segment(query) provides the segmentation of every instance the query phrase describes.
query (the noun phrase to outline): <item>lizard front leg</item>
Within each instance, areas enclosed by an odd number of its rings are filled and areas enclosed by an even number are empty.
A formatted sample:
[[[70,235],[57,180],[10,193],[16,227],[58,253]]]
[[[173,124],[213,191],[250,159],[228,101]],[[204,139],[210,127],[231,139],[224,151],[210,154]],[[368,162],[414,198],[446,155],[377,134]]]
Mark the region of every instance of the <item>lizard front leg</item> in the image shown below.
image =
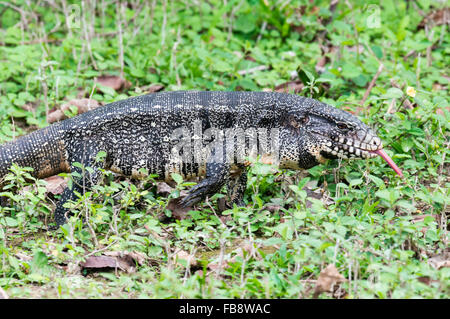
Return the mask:
[[[218,142],[212,150],[211,154],[207,161],[206,168],[206,177],[189,191],[189,193],[180,203],[182,207],[188,207],[193,205],[204,199],[208,196],[218,193],[228,180],[230,176],[230,163],[227,163],[224,145],[222,142]]]
[[[238,167],[235,171],[231,173],[229,180],[228,178],[227,187],[228,201],[227,206],[231,207],[235,204],[238,206],[245,206],[243,199],[244,195],[247,185],[247,168],[243,165]]]
[[[214,195],[220,191],[227,181],[229,177],[229,173],[230,165],[223,163],[208,163],[206,169],[206,177],[199,183],[191,188],[188,195],[183,199],[180,203],[182,207],[188,207],[193,205],[204,199],[208,196]]]
[[[96,155],[100,150],[93,146],[86,146],[82,148],[83,152],[72,157],[70,168],[72,173],[76,173],[73,177],[72,187],[66,187],[63,192],[54,212],[54,216],[57,227],[61,226],[67,222],[67,217],[65,216],[69,213],[69,209],[64,207],[64,204],[71,200],[73,201],[77,199],[77,193],[82,195],[91,190],[93,186],[97,183],[101,176],[101,170],[104,166],[104,163],[96,161]],[[76,162],[80,163],[82,167],[73,164]]]

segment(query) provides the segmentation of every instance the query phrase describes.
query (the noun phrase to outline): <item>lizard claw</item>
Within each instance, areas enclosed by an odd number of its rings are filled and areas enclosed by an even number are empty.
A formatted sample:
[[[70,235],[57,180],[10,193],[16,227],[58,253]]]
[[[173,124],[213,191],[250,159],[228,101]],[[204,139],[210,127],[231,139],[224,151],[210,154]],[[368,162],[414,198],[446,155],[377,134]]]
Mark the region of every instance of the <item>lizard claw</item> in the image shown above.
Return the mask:
[[[191,193],[180,201],[180,203],[181,207],[185,208],[190,207],[197,203],[198,202],[203,198],[195,193]]]
[[[185,200],[189,198],[187,197],[179,202],[182,208],[186,208],[191,207],[196,203],[200,201],[201,198],[193,198],[189,200]]]
[[[180,201],[180,205],[184,208],[192,206],[200,201],[206,196],[208,188],[208,185],[205,183],[200,183],[192,187],[188,195]]]

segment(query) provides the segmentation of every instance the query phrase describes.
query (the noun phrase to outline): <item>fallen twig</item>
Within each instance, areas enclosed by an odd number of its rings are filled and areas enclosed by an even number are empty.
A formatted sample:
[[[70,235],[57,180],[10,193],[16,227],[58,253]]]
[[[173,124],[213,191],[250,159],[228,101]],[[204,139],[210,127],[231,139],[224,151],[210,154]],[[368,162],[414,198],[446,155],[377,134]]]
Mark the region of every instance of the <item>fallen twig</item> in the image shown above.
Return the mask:
[[[381,63],[376,73],[372,79],[369,85],[366,90],[362,100],[360,102],[361,107],[366,101],[370,93],[374,86],[377,79],[381,73],[384,67],[383,63],[382,65]]]

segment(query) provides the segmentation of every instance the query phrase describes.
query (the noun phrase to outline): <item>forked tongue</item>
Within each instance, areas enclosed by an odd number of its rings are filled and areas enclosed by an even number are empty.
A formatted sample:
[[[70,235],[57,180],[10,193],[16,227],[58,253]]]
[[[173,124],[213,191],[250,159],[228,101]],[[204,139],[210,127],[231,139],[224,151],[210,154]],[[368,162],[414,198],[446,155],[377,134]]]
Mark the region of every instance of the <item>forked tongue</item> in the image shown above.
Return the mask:
[[[378,149],[380,150],[372,151],[372,152],[382,157],[388,164],[399,176],[403,178],[403,174],[401,170],[387,154],[383,149]]]

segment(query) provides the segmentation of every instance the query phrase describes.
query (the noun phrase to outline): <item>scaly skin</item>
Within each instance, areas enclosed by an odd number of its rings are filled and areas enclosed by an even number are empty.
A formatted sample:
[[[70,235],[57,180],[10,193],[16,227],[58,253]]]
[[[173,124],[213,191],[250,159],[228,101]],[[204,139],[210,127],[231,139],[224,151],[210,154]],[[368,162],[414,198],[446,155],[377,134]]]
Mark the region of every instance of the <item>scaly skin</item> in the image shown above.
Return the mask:
[[[371,152],[382,148],[381,142],[372,130],[351,114],[315,100],[290,94],[266,92],[204,92],[190,91],[155,93],[116,102],[39,130],[0,147],[0,179],[6,174],[12,163],[34,168],[34,176],[41,178],[65,172],[79,172],[83,177],[74,181],[72,189],[65,189],[55,211],[55,221],[58,226],[65,223],[67,210],[62,206],[66,201],[76,199],[76,191],[82,194],[99,180],[101,167],[127,176],[140,177],[140,169],[145,168],[149,174],[158,174],[162,179],[170,180],[172,172],[180,174],[186,179],[203,178],[182,201],[183,206],[190,206],[219,191],[226,183],[231,203],[242,205],[246,182],[247,162],[242,160],[262,155],[281,168],[296,169],[306,169],[333,158],[367,158],[377,156]],[[100,150],[107,153],[105,162],[98,162],[94,159]],[[93,169],[89,172],[74,166],[75,161]],[[222,140],[220,132],[224,133]]]

